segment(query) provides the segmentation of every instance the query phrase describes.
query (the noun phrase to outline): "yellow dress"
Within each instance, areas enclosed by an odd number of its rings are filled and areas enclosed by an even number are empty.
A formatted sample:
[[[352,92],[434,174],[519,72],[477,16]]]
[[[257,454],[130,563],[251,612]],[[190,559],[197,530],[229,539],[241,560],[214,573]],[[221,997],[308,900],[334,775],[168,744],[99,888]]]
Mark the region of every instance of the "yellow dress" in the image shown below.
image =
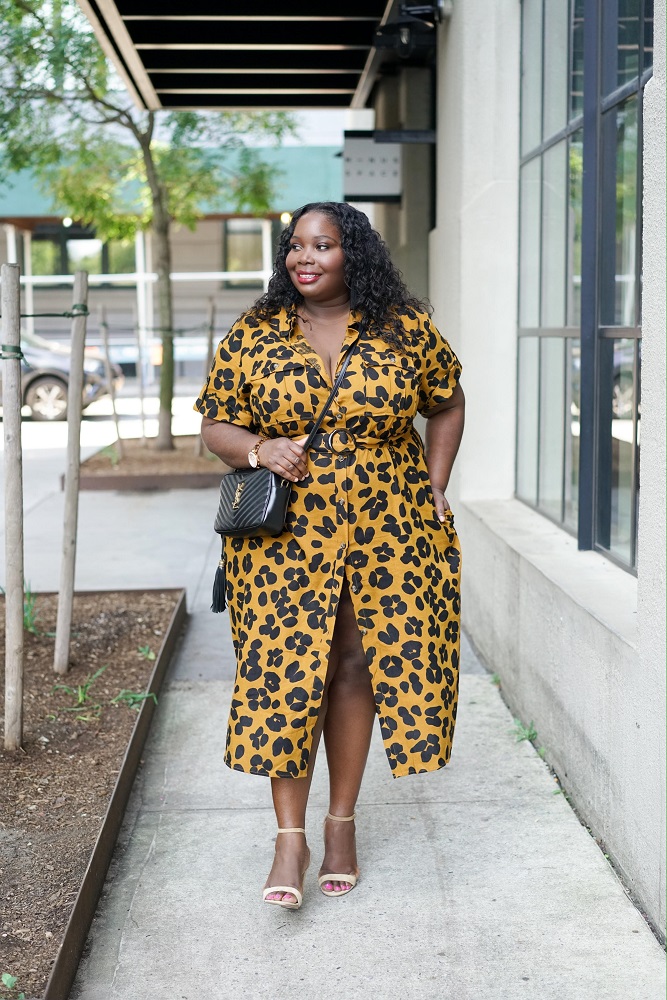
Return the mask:
[[[368,663],[386,752],[394,777],[440,769],[450,759],[458,695],[460,584],[460,548],[450,511],[442,524],[435,512],[421,438],[412,425],[416,412],[427,412],[451,396],[461,371],[455,355],[425,313],[407,310],[400,314],[409,345],[400,353],[379,338],[359,333],[360,315],[352,312],[343,347],[359,340],[334,404],[321,430],[333,433],[334,450],[312,450],[308,459],[308,479],[294,484],[285,532],[276,537],[225,539],[227,594],[238,668],[230,712],[225,761],[233,769],[275,777],[305,777],[322,694],[341,585],[347,580]],[[266,437],[306,435],[331,391],[328,373],[297,327],[295,309],[284,310],[262,323],[245,314],[219,345],[207,381],[194,407],[206,416],[244,426]]]

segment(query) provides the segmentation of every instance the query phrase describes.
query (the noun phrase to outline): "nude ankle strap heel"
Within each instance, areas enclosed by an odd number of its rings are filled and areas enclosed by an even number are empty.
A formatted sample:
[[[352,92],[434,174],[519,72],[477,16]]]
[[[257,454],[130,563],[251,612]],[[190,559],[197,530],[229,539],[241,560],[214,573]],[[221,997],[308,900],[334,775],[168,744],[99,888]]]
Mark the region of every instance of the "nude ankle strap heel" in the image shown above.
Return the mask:
[[[323,894],[327,896],[334,897],[343,896],[350,892],[356,885],[359,878],[359,872],[357,868],[356,873],[327,873],[318,877],[318,883]],[[327,890],[323,888],[324,884],[335,881],[346,883],[350,888],[338,891],[332,890]],[[336,816],[328,812],[325,818],[325,824],[327,819],[338,822],[349,822],[355,819],[356,813],[346,817]]]
[[[308,859],[305,868],[302,873],[302,884],[301,889],[292,886],[282,885],[268,886],[263,891],[263,902],[273,904],[286,908],[295,910],[300,908],[302,904],[302,899],[303,879],[310,863],[310,852],[308,852]],[[295,900],[275,899],[270,899],[266,897],[276,892],[288,893],[296,898]],[[276,834],[299,833],[306,833],[305,828],[279,828]]]

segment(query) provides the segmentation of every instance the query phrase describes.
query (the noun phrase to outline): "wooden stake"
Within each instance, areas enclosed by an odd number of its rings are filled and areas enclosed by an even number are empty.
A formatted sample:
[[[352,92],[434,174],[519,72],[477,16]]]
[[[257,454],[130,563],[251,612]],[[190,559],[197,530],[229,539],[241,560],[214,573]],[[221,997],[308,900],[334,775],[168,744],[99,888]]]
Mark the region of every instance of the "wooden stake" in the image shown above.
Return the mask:
[[[18,355],[2,361],[2,393],[4,444],[5,504],[5,631],[6,654],[5,675],[5,722],[4,745],[8,751],[21,748],[23,731],[24,562],[23,545],[23,487],[21,433],[21,417],[20,328],[20,273],[18,264],[3,264],[0,271],[1,283],[2,341],[3,353]]]
[[[75,315],[72,321],[71,338],[70,373],[68,391],[68,428],[67,461],[65,476],[65,507],[62,558],[56,627],[54,670],[61,675],[68,671],[75,573],[80,467],[80,434],[83,399],[83,370],[86,327],[86,315],[88,292],[88,276],[86,271],[76,271],[74,281],[73,310]]]
[[[209,300],[207,319],[207,344],[204,361],[203,376],[203,382],[207,379],[211,365],[213,356],[213,344],[215,321],[215,301],[212,296]],[[203,453],[203,441],[200,434],[195,438],[195,456],[200,457]]]
[[[116,406],[116,399],[110,355],[108,329],[108,324],[106,320],[106,310],[104,305],[99,306],[99,325],[102,338],[106,377],[109,389],[112,405],[113,416],[117,438],[117,454],[120,460],[123,456],[123,446],[119,426],[119,421]]]

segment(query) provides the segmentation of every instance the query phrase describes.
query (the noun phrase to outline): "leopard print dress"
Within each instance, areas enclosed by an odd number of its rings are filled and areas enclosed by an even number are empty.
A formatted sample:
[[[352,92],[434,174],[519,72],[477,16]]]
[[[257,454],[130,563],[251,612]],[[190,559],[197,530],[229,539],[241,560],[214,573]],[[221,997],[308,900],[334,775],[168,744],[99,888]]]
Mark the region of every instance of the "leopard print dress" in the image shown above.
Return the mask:
[[[427,412],[451,396],[461,372],[457,358],[425,313],[408,310],[401,314],[408,347],[399,353],[378,337],[360,333],[360,314],[352,313],[343,346],[359,341],[322,431],[332,432],[333,449],[310,451],[307,479],[294,484],[285,532],[276,537],[225,539],[227,593],[237,664],[225,755],[227,766],[249,773],[277,777],[305,777],[321,700],[342,581],[347,581],[369,667],[386,754],[394,777],[440,769],[450,760],[458,695],[460,580],[460,548],[450,511],[442,524],[436,516],[422,441],[412,423],[416,412]],[[298,327],[294,310],[282,310],[267,323],[244,314],[221,343],[195,408],[211,418],[241,425],[266,437],[307,435],[330,392],[329,375]]]

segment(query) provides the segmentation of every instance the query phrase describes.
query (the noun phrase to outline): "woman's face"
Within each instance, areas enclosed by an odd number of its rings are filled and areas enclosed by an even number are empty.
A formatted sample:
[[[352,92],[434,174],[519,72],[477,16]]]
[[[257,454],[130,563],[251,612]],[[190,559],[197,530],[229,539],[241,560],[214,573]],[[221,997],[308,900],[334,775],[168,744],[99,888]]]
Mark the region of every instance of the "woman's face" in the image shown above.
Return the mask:
[[[349,299],[349,292],[344,279],[344,255],[337,226],[328,216],[317,212],[309,212],[297,221],[290,243],[291,247],[286,258],[286,265],[290,278],[307,303],[321,304],[344,303]]]

